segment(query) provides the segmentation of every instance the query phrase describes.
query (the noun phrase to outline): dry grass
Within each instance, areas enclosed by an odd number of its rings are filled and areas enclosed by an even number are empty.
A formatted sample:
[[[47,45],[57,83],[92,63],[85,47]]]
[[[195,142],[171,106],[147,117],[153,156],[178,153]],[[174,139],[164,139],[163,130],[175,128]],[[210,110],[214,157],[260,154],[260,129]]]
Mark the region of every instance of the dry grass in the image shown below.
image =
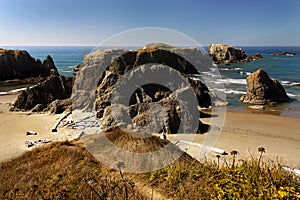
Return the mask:
[[[137,132],[128,131],[124,132],[124,131],[120,129],[116,129],[115,131],[109,132],[106,133],[106,137],[116,146],[123,149],[131,152],[140,153],[144,153],[158,150],[169,143],[169,141],[167,140],[162,140],[159,138],[150,134],[142,132],[136,133]]]
[[[174,199],[300,199],[300,179],[282,170],[278,164],[264,161],[262,152],[258,158],[254,158],[250,161],[238,160],[233,164],[233,154],[222,167],[218,165],[218,159],[223,161],[226,157],[218,157],[215,162],[198,162],[185,153],[171,165],[167,166],[160,170],[148,173],[138,174],[131,174],[107,168],[101,164],[77,141],[71,142],[57,142],[32,150],[13,160],[0,164],[0,199],[148,199],[152,196],[134,185],[142,185],[154,190],[167,198]],[[151,137],[143,139],[127,136],[117,130],[106,134],[118,147],[130,148],[133,152],[139,149],[139,144],[143,150],[155,149],[159,146],[169,143],[156,137]],[[151,147],[142,147],[149,144]]]
[[[145,199],[147,198],[135,190],[134,185],[130,180],[122,180],[118,171],[108,169],[95,160],[80,144],[72,142],[58,142],[27,152],[19,157],[0,165],[0,199],[127,199]]]

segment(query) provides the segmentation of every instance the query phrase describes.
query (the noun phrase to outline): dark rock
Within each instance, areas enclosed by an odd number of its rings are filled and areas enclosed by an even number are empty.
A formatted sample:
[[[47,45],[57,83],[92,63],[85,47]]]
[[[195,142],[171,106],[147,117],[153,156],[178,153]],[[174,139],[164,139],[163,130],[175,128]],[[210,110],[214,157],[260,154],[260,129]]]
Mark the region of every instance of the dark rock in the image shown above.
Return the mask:
[[[43,62],[43,66],[47,69],[45,70],[49,71],[50,75],[59,75],[54,63],[54,62],[51,56],[49,55],[48,54],[46,58]]]
[[[76,77],[76,75],[83,66],[83,63],[80,63],[80,64],[76,66],[73,70],[73,75],[75,75]]]
[[[263,58],[261,54],[257,54],[252,56],[247,56],[244,50],[240,48],[239,49],[225,44],[210,44],[209,47],[208,51],[209,55],[211,55],[215,64],[222,64],[229,65],[230,63],[245,62],[249,62],[253,60],[261,59]]]
[[[257,53],[257,54],[250,56],[251,60],[258,60],[263,59],[263,56],[261,54]]]
[[[38,112],[43,110],[44,109],[52,102],[58,99],[58,100],[69,99],[72,93],[73,78],[66,77],[62,76],[50,76],[43,82],[38,84],[31,88],[28,88],[20,94],[14,104],[14,109],[12,110],[30,110],[34,108],[34,111]]]
[[[288,52],[284,52],[278,51],[274,53],[274,55],[279,56],[292,56],[296,55],[296,53]]]
[[[290,102],[291,100],[287,95],[282,85],[276,80],[272,80],[264,70],[260,69],[259,69],[247,77],[247,94],[243,95],[240,99],[241,102],[246,103],[260,105],[277,103]]]
[[[49,56],[48,55],[43,63],[38,59],[35,59],[31,57],[27,51],[20,50],[16,50],[0,49],[0,81],[7,80],[18,79],[22,79],[32,77],[46,77],[50,75],[50,73],[51,69],[53,74],[58,74],[57,70],[54,64],[53,59]]]

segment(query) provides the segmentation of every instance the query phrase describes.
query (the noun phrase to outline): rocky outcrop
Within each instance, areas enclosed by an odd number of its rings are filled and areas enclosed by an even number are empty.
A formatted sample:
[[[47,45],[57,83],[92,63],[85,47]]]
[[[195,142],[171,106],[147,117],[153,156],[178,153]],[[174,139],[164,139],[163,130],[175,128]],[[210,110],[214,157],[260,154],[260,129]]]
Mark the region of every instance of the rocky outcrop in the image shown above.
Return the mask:
[[[240,48],[235,48],[231,46],[224,44],[210,44],[208,50],[209,55],[211,55],[213,60],[215,64],[227,64],[241,62],[249,62],[255,59],[262,59],[262,56],[259,54],[257,54],[253,56],[247,56],[244,50]]]
[[[192,51],[191,49],[180,49],[166,45],[159,44],[159,46],[152,44],[142,49],[122,52],[114,59],[108,62],[109,64],[98,82],[95,99],[95,107],[99,121],[102,130],[109,130],[116,126],[134,124],[141,127],[146,126],[159,126],[151,123],[149,112],[163,121],[159,129],[154,128],[155,132],[176,133],[183,130],[179,128],[181,119],[186,119],[187,123],[186,126],[193,122],[197,121],[196,131],[203,133],[208,130],[208,125],[203,124],[199,119],[201,113],[197,110],[197,106],[204,107],[210,107],[211,101],[208,88],[201,81],[192,79],[187,76],[189,74],[199,74],[198,70],[188,61],[177,52],[186,53]],[[143,73],[138,75],[145,84],[135,90],[126,92],[126,88],[122,90],[122,95],[116,95],[117,103],[112,103],[113,90],[118,82],[119,85],[123,75],[137,68]],[[189,93],[185,89],[181,87],[182,82],[178,83],[172,77],[173,72],[160,69],[159,64],[163,64],[180,72],[182,77],[188,82],[196,95],[192,98],[196,99],[196,105],[189,105],[189,102],[183,102],[191,115],[189,119],[180,107],[177,97],[181,96],[188,97]],[[113,52],[110,50],[100,50],[84,57],[92,64],[99,62],[97,58],[103,58],[108,57],[107,55]],[[153,80],[163,79],[157,75],[165,72],[170,74],[162,78],[175,85],[178,86],[176,90],[172,91],[160,84],[154,84]],[[83,107],[87,106],[83,95],[78,95],[74,98],[81,98],[80,105],[74,105]],[[77,77],[79,82],[92,81],[80,73],[81,75]],[[119,119],[117,121],[112,114],[118,112]],[[130,76],[125,80],[130,81],[135,85],[134,79],[133,81]],[[86,74],[94,74],[95,72],[87,70]],[[154,107],[158,105],[159,109],[150,109]],[[80,67],[80,72],[87,69]],[[151,67],[146,65],[150,63],[154,64]],[[93,85],[89,83],[86,85]],[[127,114],[129,118],[125,117]]]
[[[35,59],[31,57],[27,51],[21,50],[16,50],[0,49],[0,81],[16,79],[22,79],[32,77],[46,77],[52,74],[57,75],[58,73],[52,58],[48,55],[42,63],[39,59]]]
[[[60,100],[58,99],[56,100],[51,103],[46,107],[48,108],[42,109],[44,108],[40,109],[41,110],[43,109],[44,112],[48,112],[54,114],[58,114],[62,113],[66,111],[67,112],[71,112],[72,100],[73,99],[69,98],[67,99]]]
[[[261,105],[273,103],[277,103],[290,102],[291,100],[287,95],[282,85],[276,80],[272,80],[264,70],[260,69],[259,69],[247,77],[247,94],[243,95],[240,99],[240,102],[251,104]]]
[[[28,88],[20,94],[14,104],[13,110],[21,110],[26,111],[31,110],[35,112],[39,112],[42,111],[49,106],[49,105],[56,100],[64,100],[70,98],[72,93],[73,79],[68,77],[54,75],[49,77],[43,82],[36,85],[34,87]],[[47,110],[55,110],[52,112],[56,113],[63,112],[63,109],[56,107],[58,108],[52,109],[53,105]],[[62,104],[61,107],[66,106],[67,102],[63,102],[63,106]],[[56,102],[57,107],[61,102]]]
[[[278,51],[274,53],[274,55],[279,56],[292,56],[296,55],[296,53],[288,52],[284,52]]]
[[[261,54],[257,53],[257,54],[250,56],[250,60],[258,60],[263,59],[263,56]]]

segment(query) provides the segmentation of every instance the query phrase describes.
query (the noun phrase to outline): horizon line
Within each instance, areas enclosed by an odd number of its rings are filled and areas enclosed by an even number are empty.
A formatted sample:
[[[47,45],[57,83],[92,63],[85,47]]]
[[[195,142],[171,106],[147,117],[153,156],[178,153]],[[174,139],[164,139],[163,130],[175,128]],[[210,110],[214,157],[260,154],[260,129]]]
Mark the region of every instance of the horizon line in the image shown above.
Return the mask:
[[[15,47],[13,46],[20,47],[26,47],[30,46],[35,47],[33,46],[40,47],[44,46],[47,47],[52,47],[50,46],[57,47],[97,47],[97,45],[89,44],[0,44],[0,49],[3,45],[3,47]],[[300,45],[300,44],[298,45],[246,45],[238,44],[234,45],[228,44],[226,45],[234,46],[253,47],[299,47]],[[118,47],[121,45],[110,45],[106,47]],[[211,44],[200,45],[203,46],[208,46],[214,43],[209,43]],[[221,44],[227,44],[225,43],[218,43]],[[140,45],[135,45],[136,47]],[[105,45],[101,45],[99,46],[103,46]],[[125,46],[127,45],[122,45]],[[216,42],[215,44],[217,44]]]

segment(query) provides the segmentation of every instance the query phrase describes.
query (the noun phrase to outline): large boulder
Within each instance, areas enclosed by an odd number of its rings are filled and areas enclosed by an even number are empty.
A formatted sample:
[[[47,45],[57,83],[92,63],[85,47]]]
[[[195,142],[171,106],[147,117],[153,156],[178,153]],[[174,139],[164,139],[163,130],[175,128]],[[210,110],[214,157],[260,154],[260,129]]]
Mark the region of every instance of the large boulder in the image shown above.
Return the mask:
[[[21,50],[16,50],[0,49],[0,81],[16,79],[22,79],[32,77],[48,77],[51,73],[57,75],[58,73],[52,58],[48,55],[42,63],[39,59],[35,59],[31,57],[27,51]]]
[[[290,102],[291,100],[287,95],[282,85],[276,80],[272,80],[264,70],[260,69],[253,73],[248,76],[246,80],[247,82],[247,94],[243,95],[240,99],[240,102],[251,104],[261,105],[273,103],[277,103]]]
[[[235,48],[229,45],[223,44],[210,44],[208,50],[209,55],[211,55],[214,62],[214,63],[219,64],[227,64],[239,62],[247,62],[251,61],[255,59],[262,59],[263,57],[259,54],[257,54],[253,56],[247,56],[244,50],[240,48]]]
[[[162,44],[157,45],[151,44],[141,49],[121,52],[113,59],[107,61],[108,64],[102,75],[100,73],[98,80],[92,80],[87,77],[99,72],[90,67],[99,61],[96,59],[110,57],[106,55],[113,53],[112,50],[99,50],[90,54],[85,57],[85,62],[92,63],[89,67],[81,66],[79,75],[77,77],[78,85],[75,85],[78,91],[83,93],[74,96],[76,104],[75,109],[78,107],[90,107],[85,99],[83,90],[85,89],[83,85],[93,85],[95,81],[98,82],[95,97],[95,108],[100,125],[103,130],[109,130],[114,127],[122,124],[126,126],[131,123],[140,126],[147,126],[150,122],[148,113],[151,112],[156,116],[161,116],[164,121],[162,127],[156,132],[176,133],[179,131],[180,119],[186,119],[187,123],[191,123],[197,120],[197,131],[203,133],[209,128],[199,120],[201,113],[197,110],[197,106],[203,107],[207,107],[211,106],[211,100],[209,91],[206,85],[200,81],[191,78],[187,75],[194,74],[199,74],[198,70],[187,60],[179,55],[187,55],[197,49],[177,48]],[[160,79],[157,74],[165,72],[159,67],[160,63],[176,70],[185,79],[194,92],[194,97],[197,105],[190,105],[188,101],[183,103],[191,113],[194,113],[193,117],[187,116],[180,107],[177,97],[188,97],[189,93],[181,87],[182,82],[171,79],[169,82],[173,82],[179,89],[172,91],[162,85],[153,83],[155,76]],[[120,84],[123,74],[129,74],[136,68],[142,71],[142,75],[138,74],[145,84],[135,90],[131,91],[122,90],[122,95],[113,96],[118,100],[116,104],[112,103],[113,91],[117,83]],[[112,117],[113,113],[118,113],[120,121],[116,121],[115,117]],[[131,75],[125,80],[131,81]],[[161,109],[151,109],[156,106]],[[168,75],[163,78],[168,80]],[[170,78],[173,72],[169,72]],[[165,110],[161,114],[159,110]],[[147,66],[149,63],[154,65]],[[185,131],[189,129],[185,127]],[[85,81],[85,84],[80,83]]]
[[[33,111],[42,111],[49,106],[49,105],[56,100],[62,100],[70,98],[72,93],[73,79],[72,77],[67,77],[55,75],[48,77],[45,81],[25,90],[18,96],[16,101],[15,101],[13,110],[21,110],[25,111],[33,109]],[[56,102],[55,105],[59,105],[60,102]],[[56,109],[53,113],[59,113]],[[65,101],[63,106],[67,105]],[[48,110],[53,110],[53,108],[49,108]],[[59,109],[60,112],[63,109]],[[51,107],[55,106],[53,104]]]

